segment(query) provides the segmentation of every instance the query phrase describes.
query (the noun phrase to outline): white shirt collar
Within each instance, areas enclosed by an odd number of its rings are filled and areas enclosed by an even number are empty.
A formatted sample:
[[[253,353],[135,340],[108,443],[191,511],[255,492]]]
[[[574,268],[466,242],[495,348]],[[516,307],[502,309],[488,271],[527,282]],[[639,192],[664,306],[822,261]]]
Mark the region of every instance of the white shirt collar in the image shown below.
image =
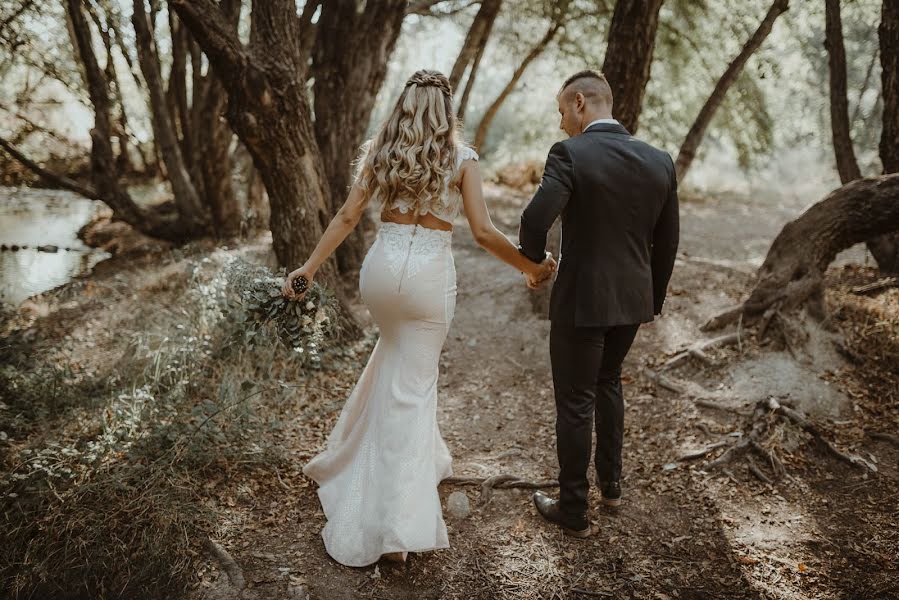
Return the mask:
[[[582,132],[592,126],[596,124],[602,123],[606,123],[619,124],[619,120],[612,118],[604,118],[600,119],[597,119],[593,121],[586,126]]]

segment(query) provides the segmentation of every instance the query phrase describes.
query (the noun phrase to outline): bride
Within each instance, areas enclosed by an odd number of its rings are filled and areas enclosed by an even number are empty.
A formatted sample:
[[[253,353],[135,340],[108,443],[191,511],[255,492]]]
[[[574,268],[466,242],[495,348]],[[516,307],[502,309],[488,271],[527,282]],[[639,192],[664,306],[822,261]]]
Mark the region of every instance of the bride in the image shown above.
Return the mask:
[[[439,481],[452,475],[452,458],[439,430],[436,415],[439,356],[454,315],[456,296],[456,276],[451,244],[454,218],[463,210],[476,242],[496,257],[527,275],[529,287],[537,287],[557,266],[550,253],[540,265],[526,257],[492,223],[482,193],[482,182],[475,151],[460,142],[450,85],[445,75],[433,70],[419,70],[409,78],[392,111],[372,139],[363,145],[351,191],[306,262],[287,276],[282,292],[290,300],[303,298],[292,290],[292,280],[303,275],[311,285],[316,272],[357,224],[370,200],[381,208],[379,230],[361,265],[359,280],[360,294],[381,333],[361,376],[346,401],[323,450],[303,467],[303,472],[319,484],[318,494],[327,522],[321,533],[328,554],[346,566],[366,566],[384,558],[404,562],[408,552],[450,547],[437,488]]]

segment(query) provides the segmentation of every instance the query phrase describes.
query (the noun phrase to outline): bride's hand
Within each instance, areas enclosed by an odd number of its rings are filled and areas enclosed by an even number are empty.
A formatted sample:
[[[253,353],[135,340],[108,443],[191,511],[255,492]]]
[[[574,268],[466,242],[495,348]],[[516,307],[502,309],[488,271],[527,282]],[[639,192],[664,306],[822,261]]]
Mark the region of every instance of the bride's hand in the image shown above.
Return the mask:
[[[305,295],[305,291],[299,294],[293,290],[293,283],[299,276],[303,276],[307,281],[306,292],[312,287],[315,270],[308,268],[304,263],[304,265],[288,274],[282,287],[282,293],[288,300],[301,300]]]

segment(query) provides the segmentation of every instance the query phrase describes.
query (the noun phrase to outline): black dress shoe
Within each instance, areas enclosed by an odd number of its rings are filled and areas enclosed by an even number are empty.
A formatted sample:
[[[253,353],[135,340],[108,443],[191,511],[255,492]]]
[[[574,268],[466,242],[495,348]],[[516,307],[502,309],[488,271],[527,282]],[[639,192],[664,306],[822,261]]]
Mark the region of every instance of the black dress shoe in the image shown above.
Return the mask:
[[[618,506],[621,502],[621,492],[620,483],[617,481],[611,481],[609,482],[600,482],[600,488],[602,501],[605,505],[612,506]]]
[[[551,522],[560,526],[565,534],[579,538],[587,538],[592,532],[590,523],[585,512],[579,515],[571,515],[560,510],[558,504],[558,500],[552,499],[541,491],[537,491],[532,495],[535,506],[543,518]]]

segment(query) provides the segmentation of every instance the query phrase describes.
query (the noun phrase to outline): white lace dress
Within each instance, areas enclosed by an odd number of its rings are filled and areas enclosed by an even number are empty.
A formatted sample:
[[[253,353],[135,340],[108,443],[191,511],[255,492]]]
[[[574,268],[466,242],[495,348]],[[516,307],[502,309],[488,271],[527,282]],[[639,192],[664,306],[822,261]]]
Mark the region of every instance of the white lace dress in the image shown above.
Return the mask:
[[[359,379],[345,403],[324,449],[303,467],[303,472],[319,484],[318,495],[327,520],[321,533],[328,554],[347,566],[367,566],[387,552],[417,552],[450,547],[437,488],[439,481],[453,474],[451,454],[441,435],[436,418],[439,357],[455,311],[456,275],[451,243],[452,232],[384,221],[360,268],[360,293],[381,334]],[[450,222],[460,212],[461,200],[458,190],[450,186],[435,215]],[[456,167],[467,158],[478,159],[474,150],[460,145]]]

